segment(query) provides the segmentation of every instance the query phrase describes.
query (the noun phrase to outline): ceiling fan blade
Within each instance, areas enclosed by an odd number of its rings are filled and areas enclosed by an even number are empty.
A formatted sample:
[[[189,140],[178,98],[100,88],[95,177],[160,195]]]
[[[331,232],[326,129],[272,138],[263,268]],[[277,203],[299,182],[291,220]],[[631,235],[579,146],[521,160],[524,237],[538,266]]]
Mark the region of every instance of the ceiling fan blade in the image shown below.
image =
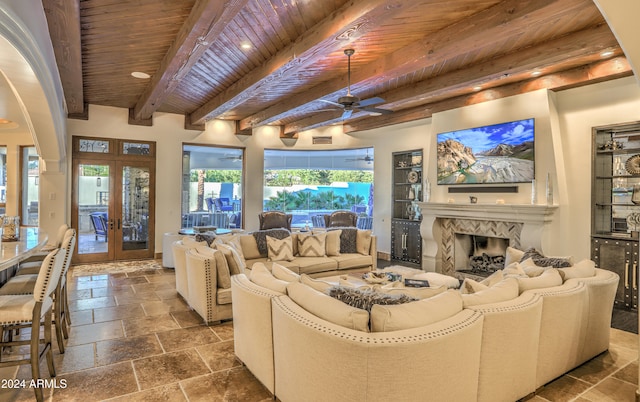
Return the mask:
[[[371,107],[359,107],[360,110],[376,114],[389,114],[393,113],[393,111],[386,109],[377,108]]]
[[[353,112],[353,110],[351,109],[345,109],[341,117],[343,120],[346,119],[350,118]]]
[[[317,99],[318,101],[328,103],[332,105],[334,105],[342,108],[343,106],[342,104],[335,102],[323,99]]]
[[[385,102],[385,100],[379,97],[372,97],[374,98],[370,98],[360,101],[358,106],[360,107],[364,107],[373,105],[380,104]]]

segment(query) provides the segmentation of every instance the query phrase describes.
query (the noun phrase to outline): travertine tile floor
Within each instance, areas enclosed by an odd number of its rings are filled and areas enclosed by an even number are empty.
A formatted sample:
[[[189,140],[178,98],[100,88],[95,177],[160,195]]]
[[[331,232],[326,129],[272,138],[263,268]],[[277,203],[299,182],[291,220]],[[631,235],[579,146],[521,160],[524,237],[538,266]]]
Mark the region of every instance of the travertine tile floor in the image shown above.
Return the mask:
[[[58,375],[55,382],[58,388],[48,390],[45,394],[50,401],[244,401],[272,401],[269,393],[233,355],[233,322],[226,322],[216,326],[206,326],[176,293],[174,271],[169,269],[148,269],[135,272],[68,277],[73,325],[65,354],[59,354],[54,345],[55,364]],[[611,349],[542,388],[528,401],[635,401],[638,376],[638,336],[632,333],[611,329]],[[0,388],[0,401],[31,401],[35,399],[32,389],[10,389]],[[0,369],[0,379],[30,379],[30,366]],[[26,351],[14,350],[16,356]],[[42,370],[47,373],[43,359]]]

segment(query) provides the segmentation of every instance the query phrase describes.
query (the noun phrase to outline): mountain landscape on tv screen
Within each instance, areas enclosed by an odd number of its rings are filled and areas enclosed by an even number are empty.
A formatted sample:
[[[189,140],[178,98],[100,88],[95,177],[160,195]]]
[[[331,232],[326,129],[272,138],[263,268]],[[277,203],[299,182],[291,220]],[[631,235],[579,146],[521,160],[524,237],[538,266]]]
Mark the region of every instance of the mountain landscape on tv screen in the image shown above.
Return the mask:
[[[437,148],[437,162],[438,184],[504,183],[530,182],[534,177],[534,156],[533,123],[531,118],[530,127],[526,127],[529,121],[508,123],[456,132],[439,134]]]

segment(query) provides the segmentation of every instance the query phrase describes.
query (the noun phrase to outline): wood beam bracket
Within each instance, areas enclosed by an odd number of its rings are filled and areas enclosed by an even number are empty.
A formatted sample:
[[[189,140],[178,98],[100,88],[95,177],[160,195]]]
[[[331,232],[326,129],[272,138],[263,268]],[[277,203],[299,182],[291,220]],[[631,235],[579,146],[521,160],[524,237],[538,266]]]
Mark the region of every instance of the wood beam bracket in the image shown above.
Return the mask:
[[[235,135],[242,135],[251,136],[253,132],[253,130],[251,127],[243,129],[241,129],[241,122],[240,120],[236,120],[234,121],[235,125]]]
[[[133,125],[146,126],[151,127],[153,124],[153,119],[152,115],[149,119],[135,119],[134,114],[134,109],[130,107],[129,111],[129,115],[128,124]]]
[[[205,123],[199,124],[194,124],[191,120],[191,115],[189,114],[185,114],[184,127],[185,130],[205,131],[206,126]]]
[[[83,103],[83,109],[81,113],[68,113],[67,117],[70,119],[87,120],[89,119],[89,107],[88,103]]]

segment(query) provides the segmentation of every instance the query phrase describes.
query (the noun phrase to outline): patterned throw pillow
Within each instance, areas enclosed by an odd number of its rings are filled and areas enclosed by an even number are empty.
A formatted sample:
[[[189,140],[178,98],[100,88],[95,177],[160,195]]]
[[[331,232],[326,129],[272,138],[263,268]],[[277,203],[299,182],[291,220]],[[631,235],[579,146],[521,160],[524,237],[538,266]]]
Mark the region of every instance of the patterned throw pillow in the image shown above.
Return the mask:
[[[298,254],[303,257],[323,257],[326,255],[325,244],[326,234],[322,234],[310,235],[305,235],[299,234],[297,237]]]
[[[340,253],[358,253],[357,244],[357,228],[345,227],[339,228],[328,228],[327,231],[337,230],[341,230],[340,241]]]
[[[546,267],[560,268],[571,267],[572,265],[570,258],[554,257],[546,257],[534,248],[528,248],[524,253],[520,261],[521,262],[531,258],[536,265]]]
[[[276,239],[283,239],[291,235],[290,231],[286,229],[270,229],[266,230],[262,230],[251,233],[255,239],[257,244],[257,247],[262,258],[268,257],[268,250],[266,237],[269,236]]]
[[[269,261],[291,261],[294,259],[292,243],[292,239],[291,236],[287,237],[283,239],[279,239],[270,236],[266,236],[267,248],[267,253]]]
[[[402,294],[388,294],[377,292],[370,290],[362,290],[357,288],[345,287],[332,287],[329,291],[330,296],[347,304],[353,307],[359,308],[370,312],[372,307],[374,304],[385,305],[393,305],[406,303],[419,300],[420,299]]]

